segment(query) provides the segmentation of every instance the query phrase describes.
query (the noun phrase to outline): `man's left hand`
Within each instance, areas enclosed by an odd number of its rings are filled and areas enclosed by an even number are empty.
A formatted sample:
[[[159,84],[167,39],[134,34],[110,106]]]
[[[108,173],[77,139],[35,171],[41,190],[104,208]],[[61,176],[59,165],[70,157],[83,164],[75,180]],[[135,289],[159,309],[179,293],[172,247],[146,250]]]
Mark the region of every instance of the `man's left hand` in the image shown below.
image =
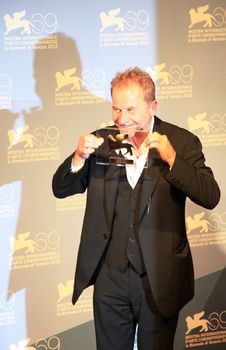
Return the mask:
[[[148,135],[145,140],[144,142],[144,146],[150,149],[152,148],[156,148],[160,156],[163,161],[167,162],[170,168],[173,166],[175,159],[176,155],[176,151],[175,150],[171,144],[167,136],[166,135],[162,135],[157,132],[153,132],[153,133]]]

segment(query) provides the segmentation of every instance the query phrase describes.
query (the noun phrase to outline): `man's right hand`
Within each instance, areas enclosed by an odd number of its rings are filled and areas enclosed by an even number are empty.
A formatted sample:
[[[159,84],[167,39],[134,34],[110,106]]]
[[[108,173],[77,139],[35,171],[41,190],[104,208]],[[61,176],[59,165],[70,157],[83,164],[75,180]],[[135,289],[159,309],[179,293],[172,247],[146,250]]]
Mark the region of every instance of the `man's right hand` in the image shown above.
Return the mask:
[[[92,154],[104,141],[104,139],[100,137],[97,137],[92,134],[82,134],[79,139],[78,147],[77,148],[74,155],[73,161],[73,165],[75,166],[79,166],[83,164],[88,157],[89,159],[90,154]]]

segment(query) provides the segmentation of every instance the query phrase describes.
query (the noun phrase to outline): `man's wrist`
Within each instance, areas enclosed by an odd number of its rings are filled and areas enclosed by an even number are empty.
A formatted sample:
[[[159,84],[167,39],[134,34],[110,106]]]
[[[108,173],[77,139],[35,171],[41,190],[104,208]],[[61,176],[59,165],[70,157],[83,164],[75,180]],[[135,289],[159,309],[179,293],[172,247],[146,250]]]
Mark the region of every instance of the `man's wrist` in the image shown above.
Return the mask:
[[[75,152],[74,157],[72,159],[71,166],[71,170],[72,172],[76,172],[80,170],[83,166],[85,162],[85,159],[81,158],[78,154],[79,153]]]

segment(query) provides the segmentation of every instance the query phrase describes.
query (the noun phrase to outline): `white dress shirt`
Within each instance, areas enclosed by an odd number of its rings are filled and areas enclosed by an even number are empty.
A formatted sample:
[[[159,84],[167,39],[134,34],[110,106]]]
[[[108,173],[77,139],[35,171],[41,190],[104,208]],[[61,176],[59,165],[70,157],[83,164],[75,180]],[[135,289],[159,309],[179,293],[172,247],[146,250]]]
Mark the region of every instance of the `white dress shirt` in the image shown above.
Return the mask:
[[[131,187],[134,189],[138,181],[145,166],[147,166],[147,161],[148,153],[149,149],[145,149],[142,154],[138,157],[133,153],[133,155],[131,156],[124,155],[125,157],[126,158],[131,159],[133,160],[133,164],[126,164],[126,169],[127,179]],[[151,122],[149,134],[152,133],[154,124],[154,115],[151,120]],[[132,150],[133,152],[133,147]]]

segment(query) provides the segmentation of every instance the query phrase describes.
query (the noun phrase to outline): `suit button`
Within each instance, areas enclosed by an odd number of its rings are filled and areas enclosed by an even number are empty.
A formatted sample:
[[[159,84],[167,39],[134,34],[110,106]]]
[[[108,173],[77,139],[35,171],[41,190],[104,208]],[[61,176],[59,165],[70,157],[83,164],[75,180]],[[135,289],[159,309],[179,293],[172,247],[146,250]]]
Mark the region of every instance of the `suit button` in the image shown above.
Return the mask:
[[[135,239],[129,238],[129,243],[133,244],[135,241]]]
[[[102,235],[105,240],[108,239],[108,235],[106,234],[104,234]]]

